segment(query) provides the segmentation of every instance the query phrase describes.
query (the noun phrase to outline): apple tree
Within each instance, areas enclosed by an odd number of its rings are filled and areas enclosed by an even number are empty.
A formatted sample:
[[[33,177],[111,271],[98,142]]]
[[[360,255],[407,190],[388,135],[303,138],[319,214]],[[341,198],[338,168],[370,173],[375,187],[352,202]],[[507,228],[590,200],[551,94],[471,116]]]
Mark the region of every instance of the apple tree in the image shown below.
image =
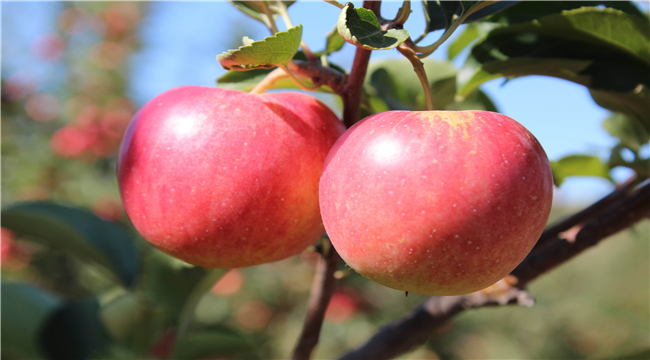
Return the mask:
[[[434,339],[462,312],[483,307],[534,306],[535,300],[527,285],[611,236],[628,229],[650,216],[650,98],[650,26],[649,17],[628,1],[553,2],[513,1],[423,1],[426,29],[417,38],[404,29],[415,6],[406,0],[393,19],[383,17],[381,1],[364,1],[361,7],[325,0],[341,10],[334,30],[326,35],[326,47],[314,52],[301,38],[308,19],[291,19],[287,10],[294,1],[231,1],[231,5],[267,27],[271,35],[257,41],[244,37],[242,46],[216,55],[226,73],[216,80],[216,87],[183,86],[156,96],[135,114],[127,130],[117,119],[118,134],[124,133],[116,165],[122,201],[130,222],[122,225],[100,218],[84,209],[47,201],[15,202],[2,208],[3,248],[16,238],[63,251],[92,269],[79,282],[101,279],[102,286],[80,285],[84,296],[70,296],[22,281],[2,281],[2,344],[10,358],[84,359],[97,357],[198,359],[219,356],[268,358],[262,339],[222,323],[201,325],[197,315],[208,291],[227,295],[230,284],[242,283],[240,269],[311,253],[315,269],[304,318],[292,351],[279,356],[309,360],[321,340],[324,318],[333,306],[350,307],[354,284],[375,282],[422,299],[420,305],[383,324],[361,344],[336,355],[343,359],[391,359],[405,354]],[[532,76],[556,77],[584,86],[598,105],[612,112],[602,125],[617,141],[607,161],[580,153],[549,162],[536,136],[514,120],[501,114],[480,85],[491,80]],[[571,176],[600,176],[614,183],[609,170],[625,166],[633,175],[592,205],[549,221],[553,190]],[[89,151],[104,157],[117,147],[114,133],[106,132],[104,147],[70,148],[70,140],[80,128],[55,135],[52,148],[73,158]],[[239,320],[258,328],[267,326],[270,310],[262,302],[247,302],[253,316]],[[450,62],[427,58],[449,40],[448,59],[470,52],[461,70]],[[355,47],[354,61],[348,71],[329,58],[345,46]],[[312,96],[294,91],[329,93],[341,106],[341,118]],[[372,51],[396,50],[401,58],[370,61]],[[423,43],[434,30],[442,34],[430,44]],[[282,21],[288,30],[278,31],[277,22]],[[21,253],[8,247],[7,254]]]

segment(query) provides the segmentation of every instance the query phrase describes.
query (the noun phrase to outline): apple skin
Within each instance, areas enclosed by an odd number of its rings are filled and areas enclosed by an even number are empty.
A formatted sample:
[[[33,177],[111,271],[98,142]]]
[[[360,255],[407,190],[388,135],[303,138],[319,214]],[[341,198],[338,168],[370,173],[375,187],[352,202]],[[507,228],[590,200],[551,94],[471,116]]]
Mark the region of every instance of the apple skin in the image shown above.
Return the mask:
[[[297,254],[318,239],[324,231],[318,205],[318,183],[328,151],[345,128],[333,112],[313,97],[298,93],[275,93],[256,95],[233,90],[194,86],[185,86],[164,92],[147,103],[133,118],[122,142],[118,158],[118,180],[123,203],[130,220],[143,237],[158,249],[192,264],[214,268],[238,268],[276,261]]]
[[[534,136],[517,122],[501,114],[483,111],[390,111],[367,117],[348,130],[335,144],[328,156],[320,183],[320,207],[325,227],[334,247],[350,267],[367,278],[394,289],[429,295],[456,295],[474,292],[489,286],[504,277],[522,261],[532,248],[545,227],[552,204],[552,174],[546,154]]]

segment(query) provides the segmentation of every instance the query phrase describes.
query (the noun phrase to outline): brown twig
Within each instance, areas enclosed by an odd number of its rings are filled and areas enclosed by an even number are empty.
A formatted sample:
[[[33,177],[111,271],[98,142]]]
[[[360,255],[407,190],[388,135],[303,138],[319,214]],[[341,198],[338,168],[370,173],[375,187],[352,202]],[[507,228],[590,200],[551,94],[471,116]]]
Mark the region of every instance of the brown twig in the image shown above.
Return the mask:
[[[600,209],[596,215],[592,206],[575,215],[574,219],[579,219],[578,223],[584,222],[575,237],[575,241],[571,242],[560,238],[562,227],[558,226],[550,227],[543,236],[549,237],[547,246],[530,255],[505,279],[501,281],[504,291],[501,295],[493,293],[481,296],[487,289],[467,295],[448,297],[431,297],[410,314],[384,327],[359,348],[345,355],[340,359],[391,359],[420,345],[435,331],[464,310],[488,306],[511,304],[515,303],[528,305],[526,294],[520,289],[536,278],[570,259],[613,234],[628,228],[650,214],[650,181],[647,181],[632,193],[619,196],[620,188],[608,196],[609,200],[601,202],[602,207],[607,202],[606,209]],[[593,215],[587,220],[586,212]],[[611,201],[612,196],[618,201]]]
[[[648,215],[650,211],[650,182],[646,182],[630,195],[612,204],[607,210],[585,222],[576,233],[573,239],[563,239],[558,232],[550,244],[539,251],[528,256],[511,274],[519,279],[519,286],[524,287],[535,278],[567,261],[611,235],[628,228]]]
[[[297,360],[309,359],[318,342],[326,309],[336,286],[337,280],[334,275],[340,261],[340,257],[328,239],[322,250],[321,257],[318,264],[309,299],[307,313],[301,334],[291,359]],[[360,48],[357,48],[352,68],[349,76],[333,76],[334,69],[325,68],[318,64],[301,62],[296,62],[295,68],[290,69],[299,76],[310,77],[315,84],[327,85],[343,99],[343,122],[349,128],[359,120],[361,95],[363,83],[366,73],[371,51]],[[363,6],[373,11],[378,15],[380,6],[380,1],[364,1]]]
[[[309,359],[318,342],[326,309],[335,289],[337,280],[334,275],[340,262],[340,257],[332,245],[326,240],[322,249],[312,286],[308,303],[307,313],[301,334],[296,347],[294,351],[292,359],[297,360]]]
[[[606,210],[613,204],[626,197],[642,179],[639,179],[635,174],[629,179],[617,186],[615,190],[601,199],[583,210],[568,217],[544,231],[540,238],[531,252],[532,255],[546,246],[559,236],[563,238],[563,233],[571,233],[575,235],[575,232],[580,229],[585,222]]]
[[[357,47],[351,71],[346,83],[345,96],[342,96],[343,102],[343,121],[346,127],[350,127],[360,120],[360,106],[363,83],[365,78],[370,57],[372,51]],[[363,7],[371,10],[376,14],[379,19],[380,16],[379,11],[381,2],[377,1],[363,1]]]

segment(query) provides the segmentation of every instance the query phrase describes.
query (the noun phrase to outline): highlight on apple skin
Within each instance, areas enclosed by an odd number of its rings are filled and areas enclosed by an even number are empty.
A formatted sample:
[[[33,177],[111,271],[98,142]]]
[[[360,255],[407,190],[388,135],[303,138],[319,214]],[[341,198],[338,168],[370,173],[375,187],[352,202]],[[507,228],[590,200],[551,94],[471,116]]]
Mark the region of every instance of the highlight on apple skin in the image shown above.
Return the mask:
[[[516,121],[501,114],[483,111],[390,111],[369,116],[348,130],[336,143],[328,155],[320,182],[320,206],[325,227],[333,245],[348,265],[363,276],[394,289],[429,295],[457,295],[477,291],[493,284],[513,270],[531,250],[545,227],[552,204],[552,174],[546,154],[534,136]]]
[[[216,268],[240,268],[280,260],[299,253],[321,236],[324,230],[319,212],[318,186],[323,164],[329,150],[345,128],[333,112],[315,98],[304,94],[287,92],[256,95],[233,90],[194,86],[186,86],[170,90],[149,101],[135,116],[128,128],[118,155],[118,180],[124,207],[134,226],[147,241],[164,252],[195,265]]]

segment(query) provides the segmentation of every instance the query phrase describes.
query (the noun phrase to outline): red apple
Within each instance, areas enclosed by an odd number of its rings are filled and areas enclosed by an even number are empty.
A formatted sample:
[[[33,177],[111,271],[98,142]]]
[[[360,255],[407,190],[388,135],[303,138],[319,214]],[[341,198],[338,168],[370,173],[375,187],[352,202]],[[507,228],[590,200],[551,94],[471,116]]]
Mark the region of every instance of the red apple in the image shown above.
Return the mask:
[[[356,124],[337,141],[327,158],[320,184],[320,207],[326,230],[335,248],[348,265],[367,278],[394,289],[430,295],[452,295],[468,293],[487,287],[504,277],[520,263],[533,247],[547,222],[552,202],[552,177],[549,163],[544,151],[533,135],[517,122],[501,114],[482,111],[427,111],[421,112],[391,111],[370,116]]]
[[[170,90],[151,100],[137,113],[127,129],[118,157],[118,180],[125,210],[136,228],[151,244],[169,254],[195,265],[218,268],[245,267],[278,260],[297,254],[318,239],[324,231],[318,205],[318,184],[326,154],[345,128],[333,112],[313,97],[298,93],[275,93],[256,95],[227,89],[187,86]]]

